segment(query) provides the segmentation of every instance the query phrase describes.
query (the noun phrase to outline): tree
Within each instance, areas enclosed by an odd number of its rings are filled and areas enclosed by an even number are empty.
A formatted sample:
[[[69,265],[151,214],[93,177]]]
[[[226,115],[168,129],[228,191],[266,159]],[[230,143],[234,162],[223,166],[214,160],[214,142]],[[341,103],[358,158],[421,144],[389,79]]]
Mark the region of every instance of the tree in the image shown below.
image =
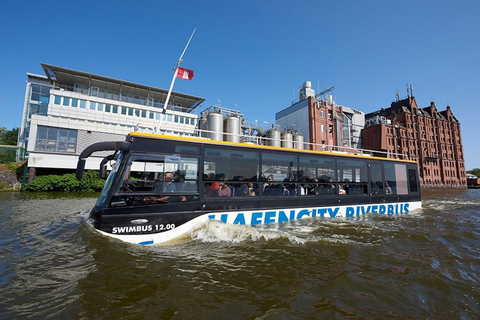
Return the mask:
[[[480,168],[473,168],[475,169],[471,170],[471,173],[477,176],[478,177],[480,177]]]
[[[16,146],[18,141],[18,135],[19,129],[18,127],[11,129],[13,130],[8,130],[4,127],[0,127],[0,145],[12,145]]]

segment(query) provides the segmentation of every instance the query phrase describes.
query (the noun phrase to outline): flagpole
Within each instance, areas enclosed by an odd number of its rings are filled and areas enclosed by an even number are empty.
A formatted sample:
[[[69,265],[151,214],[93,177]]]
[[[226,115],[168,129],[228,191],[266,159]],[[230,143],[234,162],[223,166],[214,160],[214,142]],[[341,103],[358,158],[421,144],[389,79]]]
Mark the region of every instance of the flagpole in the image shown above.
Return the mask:
[[[182,61],[184,55],[191,41],[196,30],[196,28],[195,27],[177,63],[177,65],[174,69],[174,73],[170,86],[163,108],[162,113],[159,124],[159,130],[161,130],[161,124],[162,120],[166,113],[166,110],[171,94],[176,78],[178,74],[178,68],[179,68]]]

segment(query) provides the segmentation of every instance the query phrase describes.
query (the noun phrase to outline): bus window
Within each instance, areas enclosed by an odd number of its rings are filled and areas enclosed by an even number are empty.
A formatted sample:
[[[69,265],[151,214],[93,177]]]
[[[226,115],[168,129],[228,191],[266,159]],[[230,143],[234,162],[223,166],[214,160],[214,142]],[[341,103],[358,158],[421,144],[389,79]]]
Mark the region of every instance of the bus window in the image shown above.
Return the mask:
[[[392,190],[392,195],[403,195],[408,194],[407,177],[407,170],[405,164],[395,163],[384,163],[385,177],[385,181]]]
[[[410,190],[410,192],[418,192],[417,176],[416,169],[408,169],[408,175]]]
[[[146,204],[145,199],[154,195],[161,195],[165,189],[157,187],[165,184],[164,178],[166,173],[170,173],[169,176],[173,177],[173,186],[168,190],[182,195],[182,199],[187,200],[186,196],[194,195],[198,193],[198,159],[193,157],[183,157],[179,155],[172,155],[132,154],[125,169],[123,178],[117,189],[116,195],[112,200],[112,205],[118,206],[123,205],[133,205]],[[195,199],[191,196],[190,199]]]
[[[385,194],[383,178],[382,165],[379,163],[371,163],[370,166],[370,189],[371,195],[383,195]]]
[[[228,148],[206,147],[204,151],[204,170],[203,175],[205,182],[205,194],[207,197],[212,196],[218,196],[221,194],[218,190],[221,183],[230,189],[230,196],[248,196],[249,183],[258,181],[259,169],[259,153],[255,151],[247,151]],[[257,184],[253,184],[253,189],[258,189]]]
[[[331,158],[315,156],[300,156],[300,165],[299,172],[302,176],[300,180],[306,181],[306,194],[318,196],[319,195],[334,194],[335,186],[330,183],[334,182],[335,172],[335,160]]]
[[[367,164],[365,160],[347,159],[337,159],[337,176],[339,185],[341,185],[346,195],[367,195],[368,193]],[[339,187],[339,192],[341,191]]]
[[[262,179],[263,183],[262,188],[262,194],[266,196],[287,196],[306,195],[306,189],[301,183],[298,171],[298,167],[297,156],[281,153],[276,153],[264,152],[262,155]]]

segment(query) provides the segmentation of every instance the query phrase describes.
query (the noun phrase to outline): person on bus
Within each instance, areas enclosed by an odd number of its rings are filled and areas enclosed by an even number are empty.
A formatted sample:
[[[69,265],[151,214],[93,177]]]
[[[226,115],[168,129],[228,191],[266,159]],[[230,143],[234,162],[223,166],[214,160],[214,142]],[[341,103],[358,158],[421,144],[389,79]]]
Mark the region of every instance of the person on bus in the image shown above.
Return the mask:
[[[222,175],[220,178],[221,182],[219,184],[219,188],[217,192],[217,196],[231,196],[231,189],[228,183],[223,182],[227,180],[228,180],[225,175]]]
[[[391,188],[388,183],[388,182],[385,181],[385,189],[386,195],[392,195],[393,193]]]
[[[217,195],[219,188],[219,183],[217,182],[212,182],[207,184],[206,196],[213,196]],[[212,181],[216,180],[215,174],[213,173],[209,173],[208,176],[208,180]]]
[[[154,193],[172,193],[176,191],[176,188],[173,182],[173,174],[170,172],[166,172],[164,175],[164,182],[162,183],[156,183],[154,187]],[[150,197],[145,197],[145,201],[150,202],[171,202],[175,199],[173,196],[165,195],[160,197],[156,196]]]

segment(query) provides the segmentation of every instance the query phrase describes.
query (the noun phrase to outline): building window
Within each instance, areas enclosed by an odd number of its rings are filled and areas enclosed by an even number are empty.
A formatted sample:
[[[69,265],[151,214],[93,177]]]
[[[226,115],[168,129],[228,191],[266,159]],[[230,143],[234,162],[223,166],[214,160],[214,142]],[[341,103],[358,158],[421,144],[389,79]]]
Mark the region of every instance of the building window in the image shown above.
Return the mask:
[[[102,103],[97,103],[97,110],[99,111],[103,111],[104,109],[104,104]]]
[[[321,127],[321,132],[324,133],[325,133],[325,125],[322,124]]]
[[[35,150],[40,151],[58,152],[65,153],[76,153],[77,135],[77,130],[74,130],[62,128],[58,128],[42,126],[38,126],[36,145]]]
[[[90,102],[90,110],[96,110],[96,102]]]
[[[56,105],[60,105],[61,103],[61,96],[55,96],[54,99],[54,104]]]
[[[324,118],[325,118],[325,114],[324,110],[321,110],[320,114],[321,112],[321,117]]]
[[[66,97],[63,97],[63,106],[69,106],[70,104],[70,98]]]
[[[86,107],[86,101],[84,100],[80,100],[80,108],[85,109]]]

